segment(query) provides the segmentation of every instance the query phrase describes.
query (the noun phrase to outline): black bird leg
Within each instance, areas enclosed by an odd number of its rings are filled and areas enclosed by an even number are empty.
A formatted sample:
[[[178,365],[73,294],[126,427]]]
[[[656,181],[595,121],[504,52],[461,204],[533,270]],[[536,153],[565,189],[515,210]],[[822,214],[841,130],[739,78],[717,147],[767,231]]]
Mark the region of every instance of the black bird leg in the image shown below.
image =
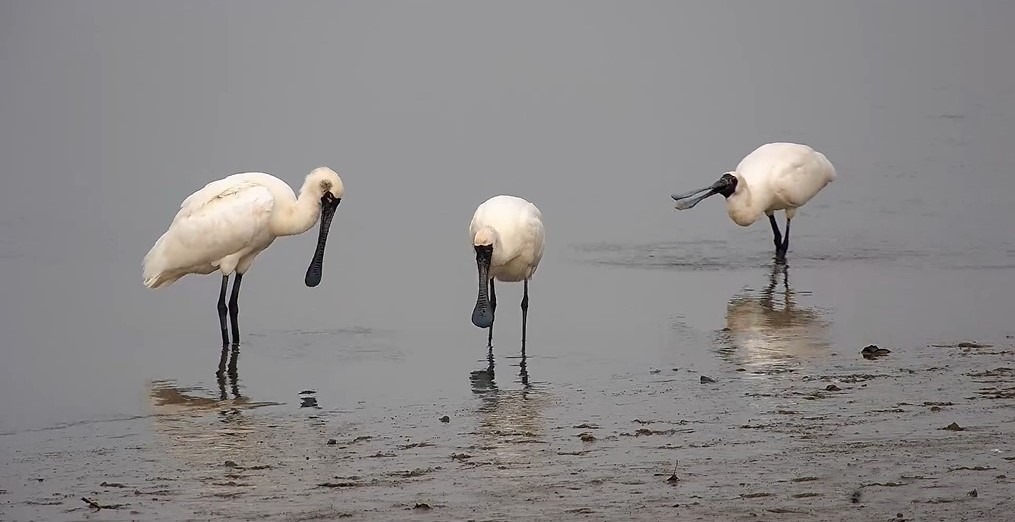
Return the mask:
[[[790,231],[790,227],[791,221],[787,216],[786,225],[784,239],[781,247],[782,257],[784,260],[788,251],[789,245]]]
[[[234,280],[231,296],[228,307],[230,313],[233,342],[233,346],[239,346],[238,310],[238,298],[239,290],[243,274],[237,273]]]
[[[773,231],[774,237],[774,243],[777,253],[781,249],[782,243],[782,235],[777,224],[774,214],[770,214],[768,217]]]
[[[490,283],[489,292],[491,314],[495,319],[496,302],[497,304],[494,283],[494,279],[491,278],[489,282]],[[488,343],[488,347],[492,347],[493,324],[491,321],[491,325],[489,328]]]
[[[224,348],[229,345],[229,339],[227,329],[226,316],[227,312],[226,295],[229,277],[224,275],[222,280],[219,298],[217,306],[220,323],[223,346]]]
[[[776,261],[783,262],[785,259],[789,244],[790,224],[790,219],[787,217],[785,237],[782,235],[777,224],[774,214],[768,215],[773,232],[774,238],[774,243],[776,251]]]
[[[523,298],[521,302],[522,318],[522,353],[524,358],[525,352],[527,322],[527,314],[529,297],[528,296],[528,279],[524,279],[524,291]]]

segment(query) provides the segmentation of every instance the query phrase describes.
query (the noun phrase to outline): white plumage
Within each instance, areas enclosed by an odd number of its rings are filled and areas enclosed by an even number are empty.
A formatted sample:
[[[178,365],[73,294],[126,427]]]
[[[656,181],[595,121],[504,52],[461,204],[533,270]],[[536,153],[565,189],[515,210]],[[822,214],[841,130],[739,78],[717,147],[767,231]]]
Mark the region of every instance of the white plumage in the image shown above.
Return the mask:
[[[524,351],[528,303],[528,280],[532,278],[543,255],[545,244],[545,233],[540,210],[530,202],[515,196],[501,195],[490,198],[477,208],[469,227],[470,236],[477,256],[477,266],[479,273],[479,293],[472,320],[476,326],[490,329],[489,340],[492,346],[492,329],[496,304],[496,297],[493,281],[524,282],[524,294],[522,302],[522,339]]]
[[[788,247],[790,221],[795,217],[796,209],[804,205],[837,176],[835,170],[825,155],[806,145],[791,143],[769,143],[759,147],[741,160],[735,171],[727,172],[714,185],[682,194],[676,194],[671,197],[677,201],[676,208],[682,210],[692,208],[702,200],[715,194],[722,194],[726,199],[727,211],[732,221],[741,226],[749,226],[765,215],[769,217],[775,238],[777,256],[784,257]],[[773,214],[780,210],[785,211],[787,221],[785,240],[783,240]]]
[[[143,281],[145,286],[155,289],[164,287],[189,274],[208,274],[218,270],[224,276],[219,306],[225,343],[225,290],[227,277],[235,273],[237,277],[233,289],[233,308],[241,276],[248,270],[255,257],[278,237],[303,233],[320,220],[321,228],[317,249],[306,278],[306,285],[315,286],[320,280],[320,273],[327,233],[333,213],[344,194],[344,186],[340,177],[330,168],[320,167],[308,174],[298,197],[286,183],[268,174],[255,172],[235,174],[210,183],[185,199],[169,228],[156,242],[143,260]],[[234,319],[234,344],[238,334]]]
[[[491,197],[476,209],[469,228],[471,238],[474,246],[492,244],[494,248],[490,268],[489,278],[507,282],[516,282],[531,278],[537,268],[543,254],[545,234],[540,210],[533,204],[522,198],[506,195]]]

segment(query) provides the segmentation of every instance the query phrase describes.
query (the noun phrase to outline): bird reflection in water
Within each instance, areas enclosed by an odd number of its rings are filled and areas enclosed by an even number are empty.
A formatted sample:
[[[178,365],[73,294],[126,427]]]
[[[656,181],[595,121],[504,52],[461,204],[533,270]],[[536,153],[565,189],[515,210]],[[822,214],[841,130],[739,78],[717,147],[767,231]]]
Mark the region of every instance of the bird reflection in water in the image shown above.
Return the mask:
[[[539,464],[545,436],[544,414],[552,399],[546,390],[530,381],[527,365],[527,357],[523,355],[519,360],[519,373],[515,383],[520,384],[520,389],[505,389],[498,387],[495,377],[494,359],[492,349],[485,360],[486,368],[474,371],[470,375],[473,392],[480,396],[480,404],[476,411],[479,420],[475,434],[478,438],[477,447],[490,451],[489,457],[506,468],[498,470],[499,474],[511,474],[516,465],[521,469]]]
[[[828,338],[829,322],[821,311],[815,308],[803,307],[797,304],[797,294],[789,283],[789,266],[784,263],[773,263],[767,284],[762,290],[734,296],[728,303],[726,314],[726,327],[721,332],[718,352],[723,359],[755,373],[769,374],[782,372],[799,363],[800,359],[827,354],[830,344]],[[781,289],[778,284],[781,275]]]
[[[193,393],[199,388],[178,386],[174,381],[155,381],[151,383],[150,394],[156,414],[195,412],[241,407],[250,404],[249,399],[240,393],[237,364],[238,354],[238,347],[231,347],[227,346],[222,348],[216,378],[218,386],[218,399]]]
[[[231,348],[227,346],[223,346],[221,352],[218,369],[216,375],[220,393],[220,400],[224,401],[228,399],[226,391],[226,377],[228,376],[231,391],[235,400],[240,400],[241,396],[239,392],[237,362],[239,354],[239,349],[238,345],[232,345]]]
[[[485,368],[471,372],[470,379],[474,393],[484,393],[498,390],[495,380],[495,358],[491,346],[485,360],[486,364]],[[519,364],[519,381],[525,389],[530,389],[529,375],[527,369],[527,357],[523,351]]]
[[[150,382],[149,403],[156,440],[169,457],[183,462],[194,469],[204,469],[210,466],[220,467],[224,459],[239,462],[256,462],[271,457],[258,451],[266,446],[258,443],[271,436],[270,421],[265,415],[250,415],[248,410],[280,403],[256,402],[241,394],[237,364],[238,347],[224,347],[221,353],[216,379],[218,386],[218,396],[200,388],[180,386],[176,382],[163,380]]]

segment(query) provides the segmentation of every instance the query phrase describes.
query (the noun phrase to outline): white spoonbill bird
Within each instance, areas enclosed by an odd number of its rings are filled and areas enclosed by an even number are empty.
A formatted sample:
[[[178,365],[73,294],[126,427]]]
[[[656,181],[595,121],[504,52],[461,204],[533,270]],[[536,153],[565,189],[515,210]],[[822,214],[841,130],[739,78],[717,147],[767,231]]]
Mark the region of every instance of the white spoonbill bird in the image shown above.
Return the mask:
[[[506,195],[499,195],[489,199],[477,207],[470,225],[470,235],[474,246],[479,277],[479,287],[477,300],[472,316],[472,323],[479,328],[489,328],[488,344],[492,347],[492,338],[496,299],[494,279],[504,282],[524,281],[524,294],[521,302],[522,318],[522,349],[524,354],[526,335],[528,300],[528,282],[536,270],[544,252],[545,236],[541,212],[536,206],[522,198]]]
[[[725,173],[720,179],[710,186],[682,194],[675,194],[671,197],[677,202],[675,208],[681,210],[690,209],[704,199],[719,193],[725,197],[729,216],[736,224],[747,227],[757,221],[763,214],[768,216],[773,232],[777,259],[784,260],[789,246],[790,223],[799,207],[804,205],[837,176],[835,170],[826,156],[806,145],[791,143],[769,143],[759,147],[741,160],[735,171]],[[785,210],[786,228],[784,239],[780,232],[774,214],[777,210]]]
[[[344,194],[344,185],[338,174],[328,167],[319,167],[308,173],[297,198],[288,184],[269,174],[253,172],[235,174],[210,183],[185,199],[168,230],[158,239],[143,260],[143,282],[146,287],[157,289],[168,285],[188,274],[209,274],[217,270],[222,273],[218,309],[223,345],[229,345],[225,312],[230,311],[233,345],[239,345],[238,310],[237,300],[242,277],[258,254],[269,246],[277,237],[300,234],[308,230],[320,219],[320,230],[316,250],[305,275],[305,285],[314,287],[320,284],[326,241],[333,216]],[[226,294],[229,276],[236,273],[227,309]]]

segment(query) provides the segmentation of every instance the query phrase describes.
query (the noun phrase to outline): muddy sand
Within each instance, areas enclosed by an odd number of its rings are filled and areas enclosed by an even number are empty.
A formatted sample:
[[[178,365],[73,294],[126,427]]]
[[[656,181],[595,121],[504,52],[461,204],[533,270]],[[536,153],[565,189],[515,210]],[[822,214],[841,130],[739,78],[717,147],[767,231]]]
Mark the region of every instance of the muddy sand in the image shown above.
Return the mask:
[[[882,357],[867,360],[859,354],[833,354],[834,364],[793,361],[757,364],[733,351],[718,353],[729,369],[709,376],[681,368],[648,368],[641,374],[612,375],[612,387],[592,381],[580,387],[554,388],[530,381],[528,371],[534,359],[507,359],[497,368],[482,360],[470,377],[474,399],[466,405],[419,404],[372,416],[367,404],[350,413],[317,407],[314,390],[305,390],[295,407],[244,398],[237,369],[227,367],[218,390],[188,389],[167,381],[150,383],[150,415],[3,435],[4,465],[0,510],[5,520],[263,519],[304,520],[347,518],[355,520],[684,519],[775,520],[1004,520],[1010,514],[1015,474],[1015,348],[1012,339],[942,343],[918,348],[893,347]]]

